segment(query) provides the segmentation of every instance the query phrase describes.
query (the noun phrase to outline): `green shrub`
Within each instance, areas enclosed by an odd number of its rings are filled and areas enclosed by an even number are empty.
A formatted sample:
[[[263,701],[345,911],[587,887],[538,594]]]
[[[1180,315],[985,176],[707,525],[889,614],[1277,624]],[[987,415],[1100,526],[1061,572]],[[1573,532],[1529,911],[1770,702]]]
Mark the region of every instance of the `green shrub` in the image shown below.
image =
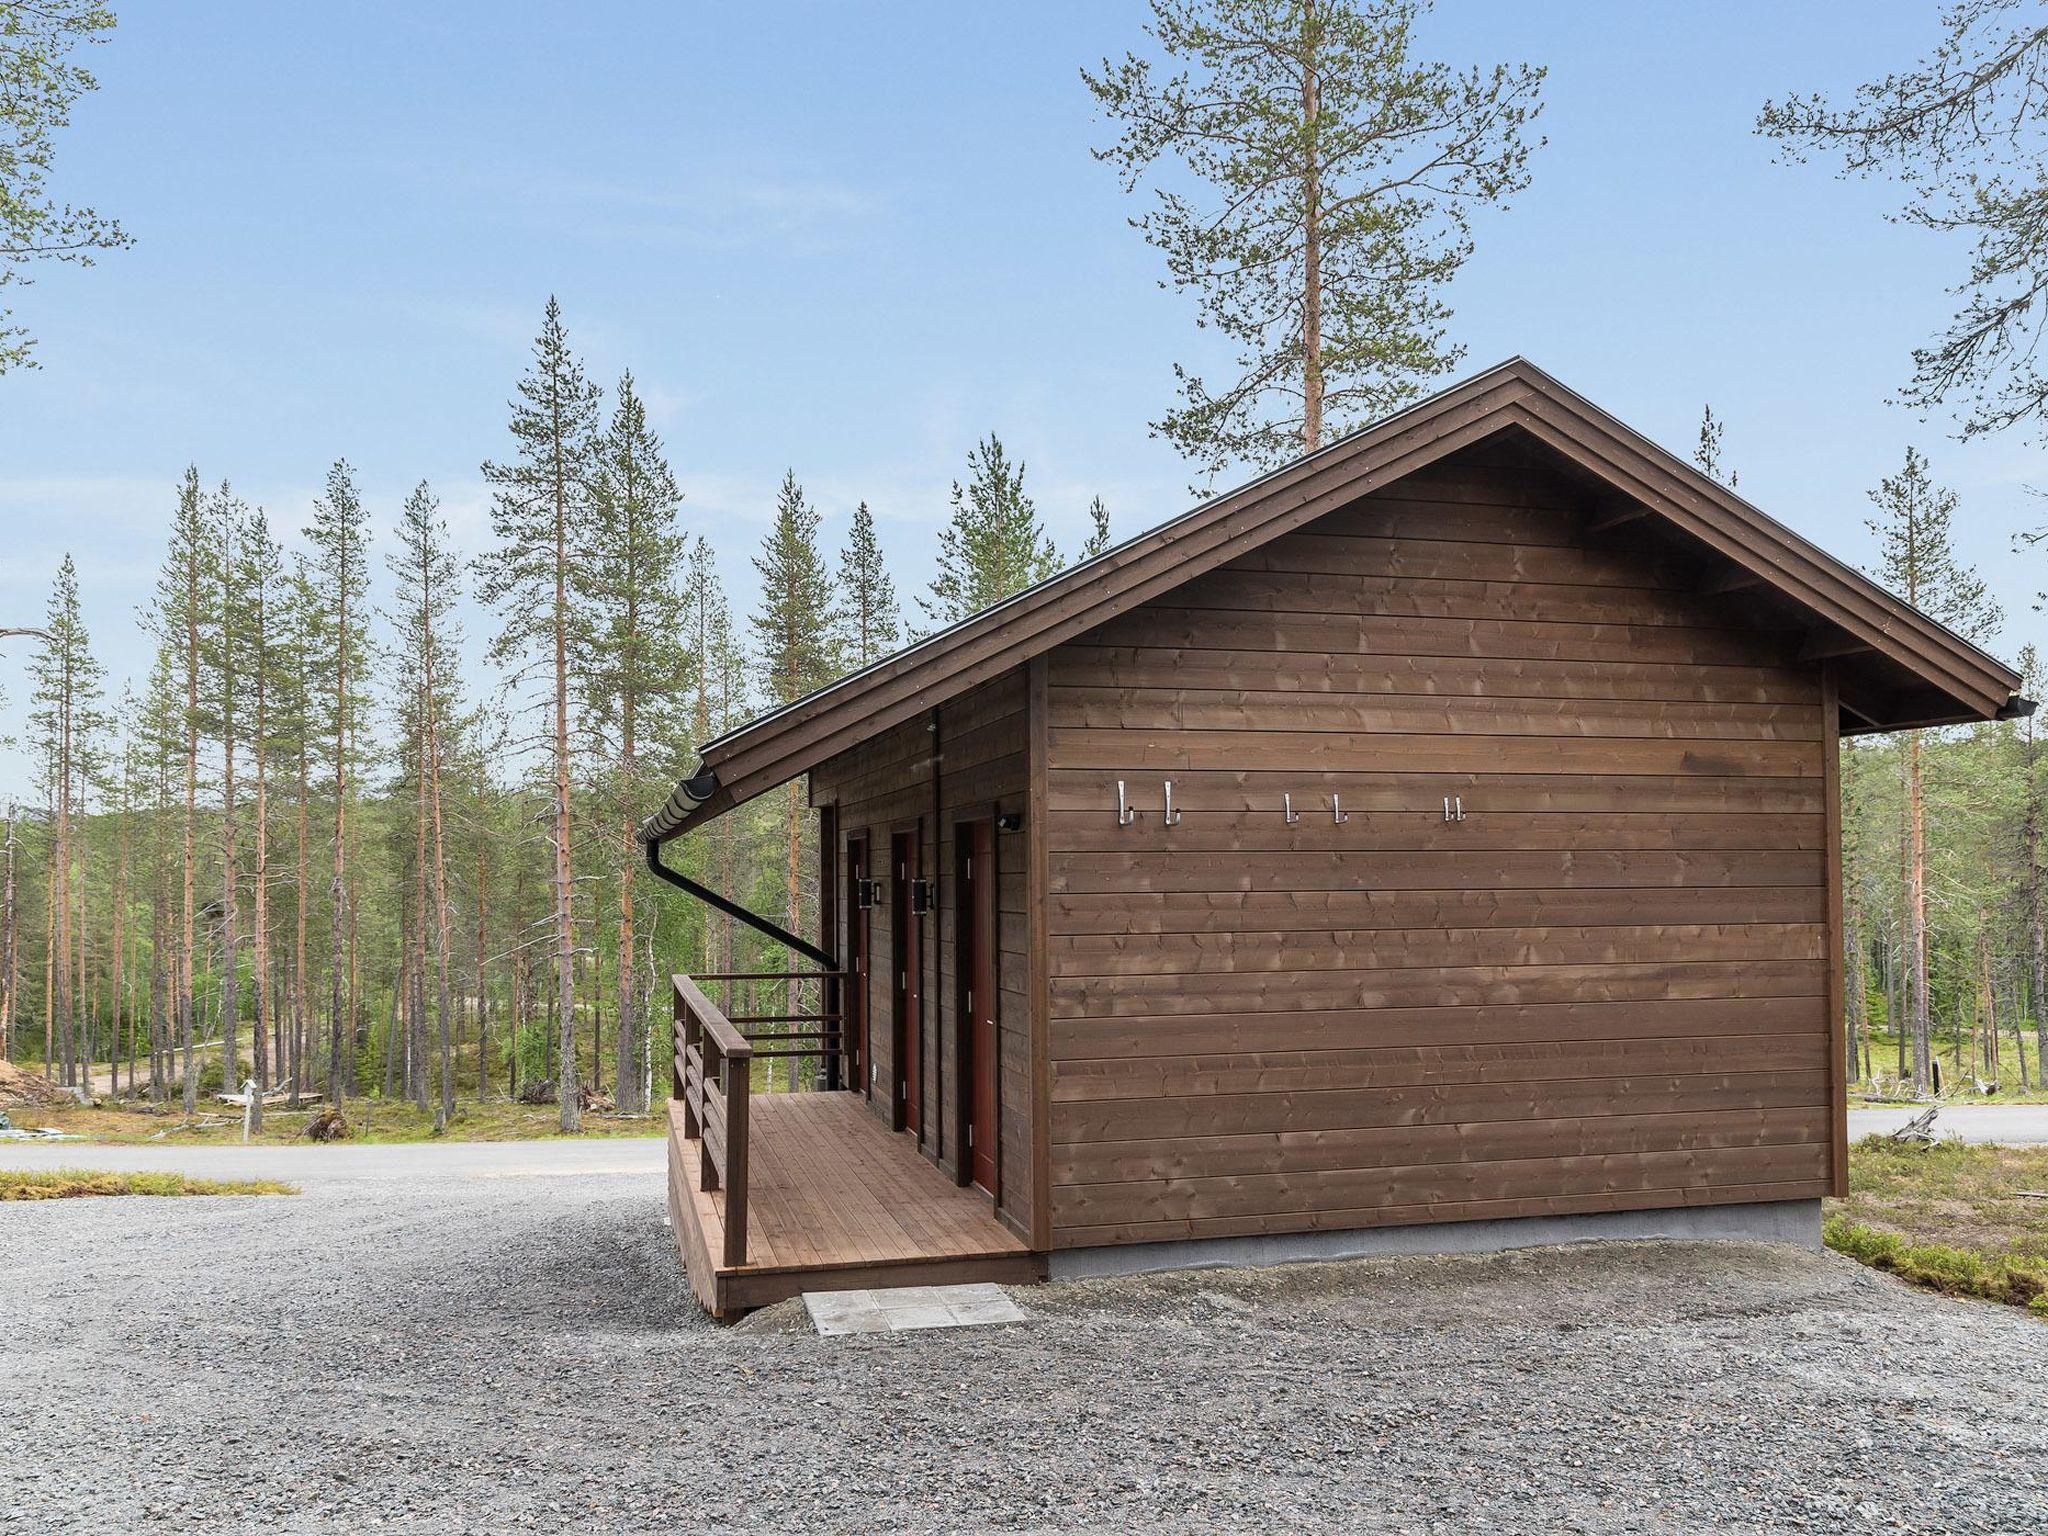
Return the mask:
[[[1829,1215],[1823,1222],[1823,1236],[1827,1246],[1865,1264],[1942,1293],[2018,1305],[2048,1316],[2048,1270],[2018,1256],[1980,1253],[1940,1244],[1912,1243],[1895,1233],[1857,1223],[1841,1215]]]

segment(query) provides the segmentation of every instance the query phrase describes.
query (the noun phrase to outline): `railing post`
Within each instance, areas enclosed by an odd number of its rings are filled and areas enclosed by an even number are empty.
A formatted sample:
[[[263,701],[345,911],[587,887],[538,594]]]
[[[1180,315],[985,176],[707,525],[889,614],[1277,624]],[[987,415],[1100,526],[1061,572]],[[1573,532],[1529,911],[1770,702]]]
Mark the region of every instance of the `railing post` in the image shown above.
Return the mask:
[[[722,1096],[723,1053],[708,1031],[700,1030],[698,1038],[701,1048],[699,1093],[700,1097],[700,1128],[704,1122],[704,1110],[708,1108],[713,1091],[714,1073],[718,1073]],[[714,1158],[708,1145],[702,1145],[699,1161],[700,1190],[715,1191],[721,1186],[719,1163],[729,1154],[731,1128],[728,1110],[723,1138],[727,1150]]]
[[[842,983],[837,971],[825,975],[822,983],[821,1012],[828,1017],[822,1021],[829,1031],[843,1031]],[[826,1092],[839,1088],[843,1039],[836,1034],[826,1040],[820,1065],[820,1087]]]
[[[748,1120],[752,1064],[751,1057],[725,1057],[720,1060],[726,1115],[725,1137],[726,1193],[723,1234],[725,1266],[736,1268],[745,1263],[747,1246]]]
[[[682,1099],[682,1135],[693,1138],[697,1129],[690,1119],[690,1093],[688,1089],[688,1074],[684,1069],[684,1051],[688,1051],[688,1041],[684,1035],[684,1020],[690,1011],[682,1005],[682,990],[671,977],[670,982],[670,1011],[674,1016],[674,1030],[670,1030],[670,1052],[668,1056],[668,1077],[670,1084],[669,1097]]]

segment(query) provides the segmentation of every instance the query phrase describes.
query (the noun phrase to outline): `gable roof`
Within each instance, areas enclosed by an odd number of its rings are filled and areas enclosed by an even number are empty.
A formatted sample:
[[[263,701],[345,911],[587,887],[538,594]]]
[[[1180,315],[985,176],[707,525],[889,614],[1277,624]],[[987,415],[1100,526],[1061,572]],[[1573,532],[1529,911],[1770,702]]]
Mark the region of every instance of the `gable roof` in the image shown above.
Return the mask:
[[[700,766],[639,829],[643,840],[658,844],[810,769],[839,753],[1235,558],[1476,442],[1514,428],[1541,444],[1589,485],[1589,535],[1637,522],[1659,527],[1707,554],[1717,571],[1705,591],[1754,589],[1803,611],[1812,628],[1801,659],[1855,658],[1841,687],[1845,730],[1885,730],[2009,717],[2032,708],[2016,696],[2018,674],[1575,393],[1519,356],[1482,372],[1189,511],[702,746]]]

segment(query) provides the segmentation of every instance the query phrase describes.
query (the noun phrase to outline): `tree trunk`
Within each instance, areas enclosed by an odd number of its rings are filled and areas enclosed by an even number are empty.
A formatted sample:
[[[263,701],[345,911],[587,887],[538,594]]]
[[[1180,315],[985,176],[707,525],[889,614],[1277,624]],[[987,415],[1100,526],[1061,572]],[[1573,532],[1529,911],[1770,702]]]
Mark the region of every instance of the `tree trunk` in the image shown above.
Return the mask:
[[[179,1028],[183,1062],[182,1104],[188,1117],[196,1112],[198,1084],[194,1047],[196,1001],[194,972],[195,934],[195,858],[197,791],[199,649],[198,632],[198,579],[195,552],[187,564],[185,615],[186,661],[185,799],[182,845],[182,931],[179,956]]]
[[[268,817],[266,760],[270,752],[266,660],[269,650],[267,595],[259,589],[254,595],[258,664],[256,672],[254,761],[255,789],[255,852],[252,947],[253,1030],[252,1045],[254,1076],[260,1090],[269,1088],[272,1079],[268,1010],[270,1005],[268,889]]]
[[[232,594],[223,588],[223,672],[221,682],[223,767],[222,790],[222,1054],[222,1092],[235,1092],[240,1082],[236,1041],[239,1014],[238,933],[238,884],[236,806],[233,642],[230,636]]]
[[[581,1118],[577,1087],[574,999],[574,946],[571,857],[569,699],[568,489],[561,466],[568,445],[558,438],[555,444],[554,661],[553,903],[556,983],[560,1056],[556,1080],[560,1128],[565,1132],[581,1131]]]
[[[16,850],[16,805],[10,799],[5,812],[4,885],[0,885],[0,1060],[12,1061],[17,978]]]
[[[309,1003],[307,980],[308,926],[308,902],[310,890],[310,765],[306,730],[297,730],[296,835],[296,877],[294,907],[294,947],[292,980],[290,1058],[287,1068],[291,1087],[288,1102],[293,1109],[299,1108],[304,1085]],[[302,671],[299,676],[299,698],[303,700],[306,680]]]
[[[1913,1043],[1913,1064],[1916,1089],[1923,1097],[1933,1091],[1934,1056],[1928,990],[1925,873],[1925,811],[1920,732],[1908,735],[1905,752],[1907,841],[1906,854],[1906,978]]]
[[[1320,80],[1316,60],[1319,53],[1317,0],[1303,0],[1301,110],[1303,128],[1302,211],[1304,237],[1302,311],[1303,385],[1303,452],[1313,452],[1322,444],[1325,385],[1322,358],[1321,310],[1322,294],[1320,207],[1321,173],[1316,125],[1320,111]]]
[[[2035,1034],[2037,1077],[2048,1087],[2048,914],[2044,914],[2044,880],[2040,869],[2038,791],[2032,780],[2031,747],[2028,809],[2024,824],[2024,859],[2032,994],[2031,1003]],[[2019,1049],[2024,1072],[2024,1048]]]
[[[1846,1080],[1853,1083],[1859,1079],[1859,1042],[1867,1038],[1867,986],[1860,900],[1852,883],[1848,884],[1845,903],[1844,940],[1846,947],[1847,988],[1845,1030]]]

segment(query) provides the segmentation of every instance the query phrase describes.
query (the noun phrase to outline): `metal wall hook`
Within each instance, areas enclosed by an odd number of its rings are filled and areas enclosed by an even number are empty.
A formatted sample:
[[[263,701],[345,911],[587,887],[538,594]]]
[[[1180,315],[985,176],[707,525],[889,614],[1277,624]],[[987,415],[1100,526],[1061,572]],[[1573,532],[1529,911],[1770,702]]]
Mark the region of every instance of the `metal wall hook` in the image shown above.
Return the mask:
[[[1291,802],[1291,793],[1283,793],[1283,819],[1286,824],[1291,825],[1298,823],[1302,818],[1302,814],[1293,810]]]
[[[1136,820],[1137,810],[1127,804],[1125,782],[1120,779],[1117,783],[1117,817],[1119,826],[1129,826]]]
[[[1445,823],[1462,822],[1466,814],[1462,805],[1462,796],[1445,795],[1443,799],[1443,815]]]
[[[1179,824],[1182,814],[1173,807],[1173,782],[1167,779],[1163,784],[1164,803],[1163,820],[1165,825],[1172,826]]]
[[[1342,824],[1349,820],[1349,814],[1343,811],[1341,807],[1341,794],[1333,794],[1332,803],[1333,821],[1337,824]]]

